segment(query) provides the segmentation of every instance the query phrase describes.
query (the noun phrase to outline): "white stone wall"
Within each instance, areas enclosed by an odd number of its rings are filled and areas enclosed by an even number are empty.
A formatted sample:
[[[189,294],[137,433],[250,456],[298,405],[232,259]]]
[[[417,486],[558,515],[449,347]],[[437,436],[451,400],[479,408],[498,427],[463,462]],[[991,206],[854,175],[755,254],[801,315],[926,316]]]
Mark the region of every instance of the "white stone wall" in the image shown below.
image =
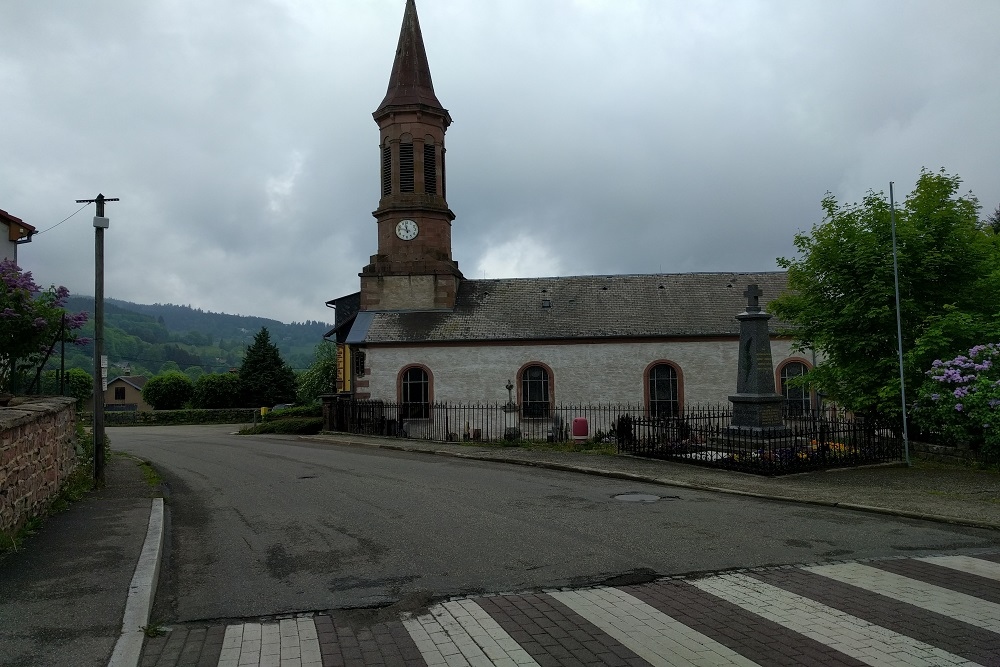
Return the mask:
[[[650,363],[660,360],[670,361],[680,368],[684,403],[728,403],[728,395],[735,393],[738,355],[738,338],[724,340],[570,344],[564,343],[520,345],[376,347],[366,348],[370,398],[396,402],[398,371],[411,364],[420,364],[430,369],[433,377],[433,401],[454,403],[505,402],[507,398],[506,384],[508,380],[517,383],[517,371],[528,363],[539,362],[551,368],[555,404],[642,404],[644,400],[643,372]],[[775,368],[791,355],[789,340],[771,340],[772,356]]]

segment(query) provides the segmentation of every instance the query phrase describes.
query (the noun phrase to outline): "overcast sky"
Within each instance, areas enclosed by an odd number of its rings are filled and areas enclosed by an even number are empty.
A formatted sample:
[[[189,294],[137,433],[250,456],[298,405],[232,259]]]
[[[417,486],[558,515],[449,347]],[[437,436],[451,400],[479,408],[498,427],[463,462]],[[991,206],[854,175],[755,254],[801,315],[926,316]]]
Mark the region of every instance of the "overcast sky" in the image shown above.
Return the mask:
[[[898,200],[910,192],[922,166],[960,175],[989,213],[1000,201],[1000,2],[993,0],[936,1],[417,0],[418,11],[438,98],[455,119],[448,133],[448,202],[457,216],[453,229],[454,254],[467,278],[627,273],[770,270],[793,251],[792,236],[821,220],[820,200],[828,190],[846,202],[895,181]],[[405,2],[393,0],[0,0],[0,207],[43,231],[80,208],[73,201],[102,193],[122,200],[107,206],[106,295],[130,301],[172,303],[288,321],[333,320],[323,302],[359,289],[358,272],[376,250],[375,210],[379,198],[378,128],[370,116],[385,94]],[[19,263],[42,284],[64,284],[75,294],[94,292],[92,206],[19,249]]]

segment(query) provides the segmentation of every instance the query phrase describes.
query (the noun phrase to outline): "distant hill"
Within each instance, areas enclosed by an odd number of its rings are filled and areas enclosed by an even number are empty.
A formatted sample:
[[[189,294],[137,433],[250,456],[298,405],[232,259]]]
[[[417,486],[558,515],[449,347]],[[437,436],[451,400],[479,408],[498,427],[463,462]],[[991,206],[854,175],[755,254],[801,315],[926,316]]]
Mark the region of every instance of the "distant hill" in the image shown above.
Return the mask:
[[[266,327],[286,362],[296,370],[305,370],[315,361],[315,348],[333,325],[316,321],[287,324],[267,318],[217,313],[174,304],[140,304],[114,299],[105,299],[105,352],[112,367],[109,377],[120,375],[126,363],[133,374],[155,375],[165,369],[176,368],[194,375],[204,372],[221,372],[240,365],[245,348],[262,327]],[[79,367],[92,372],[92,345],[67,348],[67,367]],[[81,335],[93,338],[93,297],[70,296],[65,308],[72,312],[87,311],[91,318]]]

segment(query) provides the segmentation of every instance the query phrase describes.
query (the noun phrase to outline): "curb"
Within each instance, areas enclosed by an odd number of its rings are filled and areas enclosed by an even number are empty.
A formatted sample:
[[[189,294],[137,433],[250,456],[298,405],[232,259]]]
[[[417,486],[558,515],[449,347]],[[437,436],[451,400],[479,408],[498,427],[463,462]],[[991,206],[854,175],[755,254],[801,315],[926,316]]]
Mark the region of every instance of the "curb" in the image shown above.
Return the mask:
[[[425,449],[385,443],[360,441],[347,438],[342,439],[320,436],[299,436],[304,440],[416,453],[523,466],[577,473],[694,490],[729,494],[768,500],[806,504],[908,518],[982,529],[1000,530],[1000,523],[982,521],[844,502],[802,498],[719,487],[682,481],[546,461],[532,461],[499,458],[470,453],[459,453],[445,450]]]
[[[135,667],[139,663],[145,637],[144,627],[148,626],[159,573],[164,535],[163,518],[164,509],[163,498],[153,498],[151,506],[151,511],[145,540],[133,575],[125,608],[121,634],[118,639],[107,667]]]

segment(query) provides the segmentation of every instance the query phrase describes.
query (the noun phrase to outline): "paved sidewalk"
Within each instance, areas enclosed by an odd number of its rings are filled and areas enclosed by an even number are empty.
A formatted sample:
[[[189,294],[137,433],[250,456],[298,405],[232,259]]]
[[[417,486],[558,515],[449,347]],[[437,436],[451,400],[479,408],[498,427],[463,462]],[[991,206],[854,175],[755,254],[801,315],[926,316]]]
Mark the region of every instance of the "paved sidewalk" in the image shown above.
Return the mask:
[[[307,439],[331,444],[381,448],[557,469],[675,486],[858,509],[977,527],[1000,529],[1000,472],[917,461],[913,467],[889,465],[852,469],[843,469],[770,478],[667,461],[650,460],[637,457],[548,451],[494,446],[475,446],[427,441],[370,437],[344,434],[324,434]]]
[[[614,666],[831,665],[838,666],[935,667],[943,665],[1000,665],[1000,553],[983,553],[976,556],[937,556],[756,569],[692,578],[676,578],[638,585],[468,597],[450,600],[412,614],[365,617],[343,611],[262,619],[211,626],[178,626],[162,637],[147,641],[142,667],[303,667],[469,665]]]
[[[38,533],[28,538],[20,550],[0,560],[0,666],[78,667],[84,665],[107,665],[120,634],[131,581],[144,543],[150,518],[151,498],[158,494],[146,482],[140,468],[133,459],[113,454],[108,460],[105,489],[91,494],[65,511],[47,519]]]

